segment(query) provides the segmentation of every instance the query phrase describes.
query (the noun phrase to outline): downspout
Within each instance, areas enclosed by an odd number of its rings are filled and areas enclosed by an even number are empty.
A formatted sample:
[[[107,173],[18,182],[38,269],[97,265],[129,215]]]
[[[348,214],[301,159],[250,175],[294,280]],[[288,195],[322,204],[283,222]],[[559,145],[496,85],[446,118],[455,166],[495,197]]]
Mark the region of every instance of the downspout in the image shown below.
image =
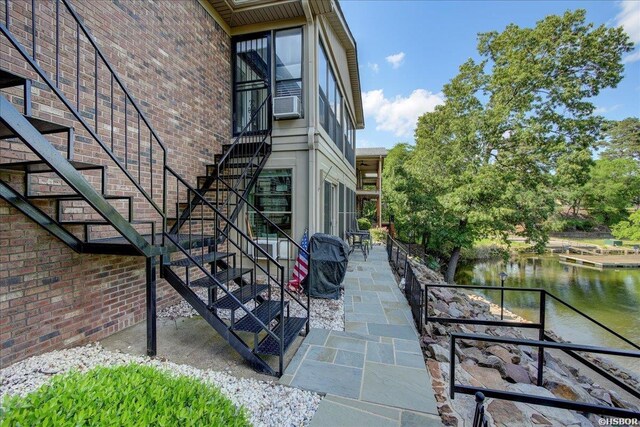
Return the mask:
[[[308,150],[308,168],[309,178],[308,189],[309,193],[308,208],[308,218],[309,236],[314,235],[317,225],[317,210],[320,204],[315,202],[319,199],[319,190],[316,184],[317,176],[316,163],[316,107],[317,103],[316,90],[317,89],[315,60],[316,52],[317,29],[314,23],[313,15],[309,0],[302,0],[301,3],[307,22],[308,33],[306,38],[307,46],[307,110],[308,130],[307,134]]]

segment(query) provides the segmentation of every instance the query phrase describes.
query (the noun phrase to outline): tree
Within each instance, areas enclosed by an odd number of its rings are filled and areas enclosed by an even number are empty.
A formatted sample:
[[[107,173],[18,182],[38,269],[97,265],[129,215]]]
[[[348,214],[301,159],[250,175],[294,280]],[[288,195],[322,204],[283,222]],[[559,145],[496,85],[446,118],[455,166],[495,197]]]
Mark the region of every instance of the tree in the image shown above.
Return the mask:
[[[640,210],[636,210],[633,214],[630,215],[628,220],[622,221],[612,227],[612,232],[615,237],[621,239],[628,239],[633,240],[640,241]]]
[[[621,55],[633,48],[622,28],[609,28],[585,23],[585,11],[579,10],[559,16],[550,16],[538,22],[534,28],[521,28],[511,23],[503,32],[480,33],[478,49],[483,61],[469,60],[460,67],[459,74],[443,87],[446,103],[420,117],[416,131],[416,147],[406,161],[405,169],[428,199],[427,209],[434,210],[446,234],[442,238],[450,248],[446,279],[453,280],[462,247],[469,247],[476,238],[497,235],[505,239],[510,232],[523,235],[539,247],[543,246],[547,236],[542,223],[554,210],[555,190],[552,172],[561,165],[561,160],[574,158],[592,148],[599,139],[603,119],[593,115],[595,108],[589,100],[604,88],[616,86],[622,77]]]
[[[620,158],[632,158],[640,163],[640,119],[636,117],[630,117],[620,121],[614,121],[608,122],[605,126],[605,140],[601,142],[605,150],[602,154],[603,157],[611,159]]]
[[[612,159],[598,159],[591,171],[590,178],[583,189],[585,204],[590,214],[599,222],[609,226],[627,218],[629,206],[640,204],[640,164],[629,158],[616,158]]]

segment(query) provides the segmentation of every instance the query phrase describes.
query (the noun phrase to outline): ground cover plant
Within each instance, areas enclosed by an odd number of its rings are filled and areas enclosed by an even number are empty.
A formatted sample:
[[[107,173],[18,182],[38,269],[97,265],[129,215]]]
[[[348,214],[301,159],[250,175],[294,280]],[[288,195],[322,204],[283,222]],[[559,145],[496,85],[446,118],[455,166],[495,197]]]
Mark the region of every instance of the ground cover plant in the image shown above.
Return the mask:
[[[124,426],[251,426],[244,409],[235,407],[218,389],[192,378],[174,375],[151,367],[132,364],[118,367],[99,367],[84,373],[76,371],[53,377],[50,383],[25,396],[7,396],[0,407],[0,426],[111,426],[115,425]]]

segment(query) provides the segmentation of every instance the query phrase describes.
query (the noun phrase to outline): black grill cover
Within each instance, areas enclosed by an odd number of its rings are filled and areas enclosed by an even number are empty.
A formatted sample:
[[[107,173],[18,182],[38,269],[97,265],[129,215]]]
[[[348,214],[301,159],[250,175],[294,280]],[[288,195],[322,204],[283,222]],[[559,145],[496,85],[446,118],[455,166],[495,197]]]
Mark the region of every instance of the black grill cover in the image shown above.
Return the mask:
[[[315,233],[311,238],[310,243],[310,270],[305,285],[310,296],[314,297],[330,299],[340,299],[340,286],[345,276],[348,262],[349,245],[337,236],[319,233]]]

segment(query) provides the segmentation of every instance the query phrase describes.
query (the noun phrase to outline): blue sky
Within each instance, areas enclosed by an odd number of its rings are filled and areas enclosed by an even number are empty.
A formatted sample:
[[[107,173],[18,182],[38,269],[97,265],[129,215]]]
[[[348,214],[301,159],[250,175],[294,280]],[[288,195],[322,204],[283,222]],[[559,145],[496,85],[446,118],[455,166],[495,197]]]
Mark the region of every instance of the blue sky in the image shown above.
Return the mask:
[[[494,30],[502,31],[509,22],[522,26],[532,26],[545,16],[579,8],[587,9],[587,21],[610,26],[623,26],[636,44],[640,45],[640,1],[439,1],[341,0],[341,6],[358,44],[358,54],[365,112],[366,129],[358,131],[358,147],[392,146],[398,142],[412,142],[417,116],[432,109],[442,101],[441,89],[457,72],[458,66],[471,57],[476,58],[477,33]],[[630,116],[640,116],[640,48],[636,48],[626,59],[625,76],[617,88],[604,90],[594,101],[598,113],[609,119],[620,119]]]

